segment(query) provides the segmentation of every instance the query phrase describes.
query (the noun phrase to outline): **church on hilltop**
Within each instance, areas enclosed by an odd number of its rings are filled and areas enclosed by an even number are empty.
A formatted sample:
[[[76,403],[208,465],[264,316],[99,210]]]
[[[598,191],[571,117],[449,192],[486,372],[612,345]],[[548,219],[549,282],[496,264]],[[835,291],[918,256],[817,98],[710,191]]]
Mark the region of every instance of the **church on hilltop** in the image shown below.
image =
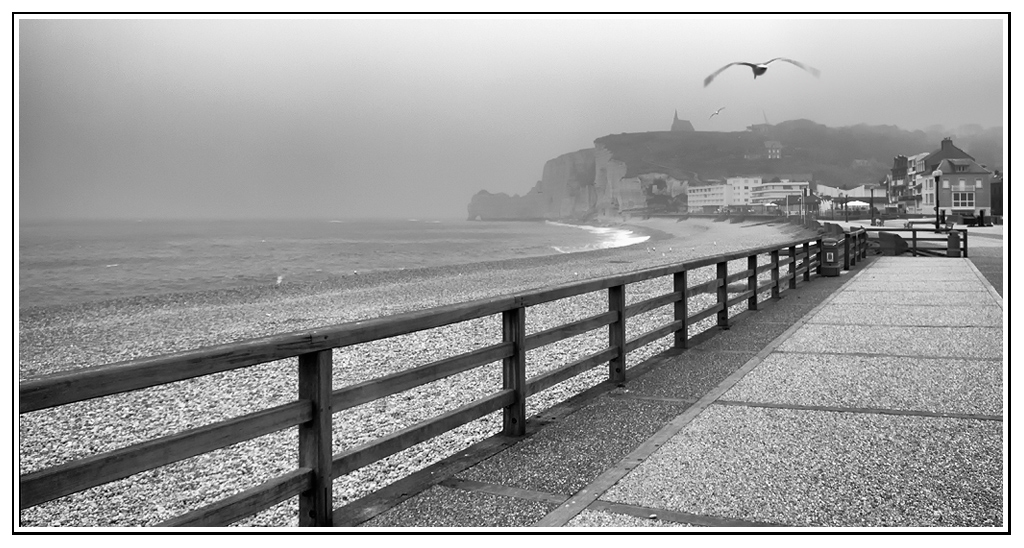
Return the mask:
[[[678,117],[678,112],[676,109],[670,132],[682,132],[686,131],[691,132],[695,131],[695,130],[691,122],[687,120],[680,120]]]

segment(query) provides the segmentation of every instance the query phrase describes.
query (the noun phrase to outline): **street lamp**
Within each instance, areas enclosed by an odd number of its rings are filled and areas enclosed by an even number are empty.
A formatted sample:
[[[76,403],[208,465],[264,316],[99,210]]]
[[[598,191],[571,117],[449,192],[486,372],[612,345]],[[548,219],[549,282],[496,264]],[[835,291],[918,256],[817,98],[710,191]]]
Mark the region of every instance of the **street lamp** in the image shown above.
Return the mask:
[[[940,210],[939,189],[940,179],[942,175],[942,171],[940,169],[936,169],[932,174],[935,182],[935,229],[937,233],[939,231],[940,217],[939,219]]]

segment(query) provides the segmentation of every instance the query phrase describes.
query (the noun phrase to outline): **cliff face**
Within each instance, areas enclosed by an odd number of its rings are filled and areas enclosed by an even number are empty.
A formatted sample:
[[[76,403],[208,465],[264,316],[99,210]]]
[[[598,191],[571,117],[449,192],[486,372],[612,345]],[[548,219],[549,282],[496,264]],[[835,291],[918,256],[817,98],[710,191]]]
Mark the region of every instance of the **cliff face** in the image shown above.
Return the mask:
[[[473,220],[524,220],[581,218],[594,211],[598,196],[595,187],[595,170],[594,149],[585,149],[560,156],[545,163],[540,181],[524,196],[490,193],[483,190],[473,196],[468,207],[468,219]]]
[[[595,213],[614,215],[624,212],[685,211],[687,187],[705,180],[735,176],[756,175],[769,178],[774,175],[805,174],[817,182],[844,188],[882,179],[888,174],[893,155],[935,150],[940,143],[921,132],[909,132],[886,126],[859,126],[831,128],[806,120],[796,120],[759,128],[765,131],[717,132],[681,130],[608,135],[594,140],[594,148],[568,153],[548,161],[543,168],[542,179],[523,197],[482,191],[473,197],[468,207],[470,219],[495,220],[530,219],[579,219]],[[770,158],[764,153],[767,141],[782,142],[781,158]],[[963,148],[978,159],[986,154],[986,148],[980,144],[979,150]],[[1001,164],[1001,157],[990,154],[997,161]]]
[[[593,214],[616,215],[623,211],[648,209],[675,200],[684,200],[689,179],[677,179],[666,170],[651,166],[642,173],[633,173],[625,161],[615,158],[611,150],[597,142],[595,148],[582,150],[560,156],[545,163],[541,180],[525,195],[494,194],[483,190],[473,196],[468,207],[468,220],[510,220],[581,219]]]

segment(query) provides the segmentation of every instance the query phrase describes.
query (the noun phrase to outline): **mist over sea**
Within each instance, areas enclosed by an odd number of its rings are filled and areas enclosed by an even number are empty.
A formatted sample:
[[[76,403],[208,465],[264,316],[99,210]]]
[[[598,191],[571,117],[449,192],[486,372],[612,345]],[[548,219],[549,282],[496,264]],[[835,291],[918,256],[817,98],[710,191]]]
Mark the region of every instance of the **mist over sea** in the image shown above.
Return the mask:
[[[19,308],[100,301],[114,298],[310,282],[383,270],[412,269],[620,247],[645,241],[647,236],[619,228],[583,226],[549,222],[497,222],[411,220],[222,221],[94,221],[21,223],[19,239]]]

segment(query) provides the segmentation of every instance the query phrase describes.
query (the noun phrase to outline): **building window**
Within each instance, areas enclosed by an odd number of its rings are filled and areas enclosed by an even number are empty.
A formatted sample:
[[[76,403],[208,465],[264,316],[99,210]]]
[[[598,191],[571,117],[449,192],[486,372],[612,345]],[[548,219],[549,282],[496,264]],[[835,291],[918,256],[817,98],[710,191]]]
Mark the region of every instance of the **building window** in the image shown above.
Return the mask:
[[[980,179],[976,179],[975,184],[975,188],[976,188],[980,189],[982,186],[982,179],[978,178]]]
[[[942,180],[943,188],[949,189],[949,181],[948,179],[944,179]]]
[[[959,179],[958,184],[958,189],[962,191],[966,190],[966,181],[963,179]]]
[[[975,201],[973,192],[952,192],[952,208],[974,208]]]

